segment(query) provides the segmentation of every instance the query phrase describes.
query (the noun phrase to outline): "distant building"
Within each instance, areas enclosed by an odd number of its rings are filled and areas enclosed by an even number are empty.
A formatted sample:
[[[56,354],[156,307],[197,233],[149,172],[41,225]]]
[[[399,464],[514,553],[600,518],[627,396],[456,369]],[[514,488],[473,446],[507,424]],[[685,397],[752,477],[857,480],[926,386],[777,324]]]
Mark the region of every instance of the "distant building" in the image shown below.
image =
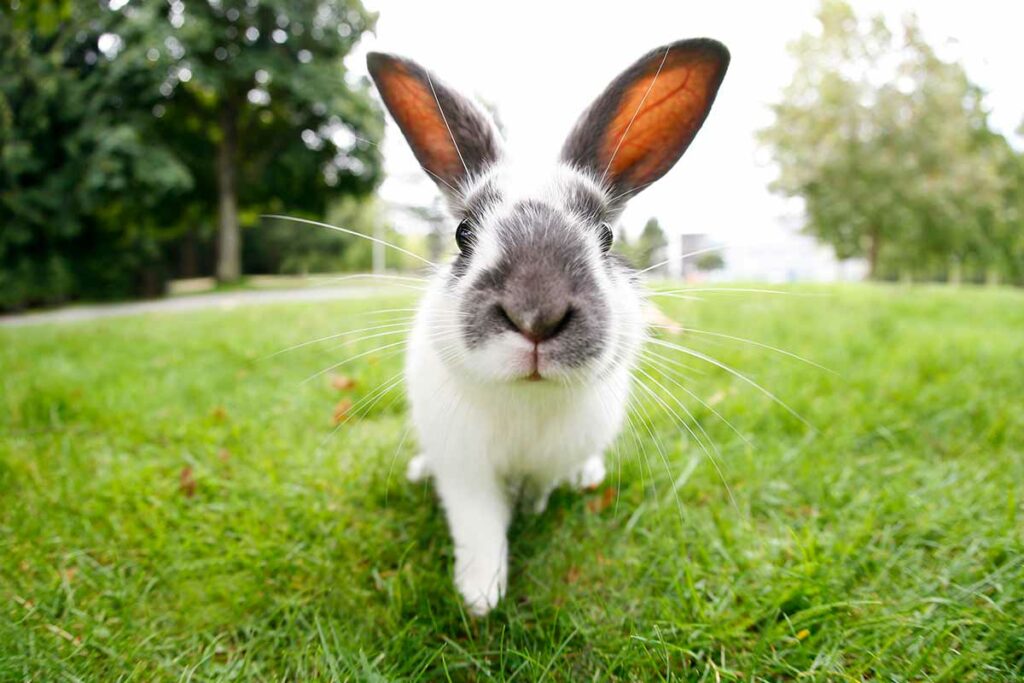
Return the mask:
[[[678,277],[687,280],[692,279],[698,275],[699,270],[698,265],[701,255],[714,245],[707,234],[699,233],[681,234],[678,250],[679,258]]]
[[[791,234],[783,240],[758,244],[741,244],[726,247],[723,251],[725,267],[711,275],[711,279],[718,281],[751,281],[777,283],[796,282],[829,282],[863,280],[867,271],[867,263],[862,259],[838,260],[831,247],[822,244],[813,238],[805,235]]]
[[[732,240],[700,232],[669,236],[668,256],[675,255],[664,274],[676,279],[720,282],[741,281],[780,283],[791,282],[826,282],[863,280],[867,271],[867,263],[862,259],[838,260],[832,249],[795,229],[791,229],[768,231],[762,240]],[[702,271],[699,266],[704,256],[713,251],[722,257],[723,267],[710,271]]]

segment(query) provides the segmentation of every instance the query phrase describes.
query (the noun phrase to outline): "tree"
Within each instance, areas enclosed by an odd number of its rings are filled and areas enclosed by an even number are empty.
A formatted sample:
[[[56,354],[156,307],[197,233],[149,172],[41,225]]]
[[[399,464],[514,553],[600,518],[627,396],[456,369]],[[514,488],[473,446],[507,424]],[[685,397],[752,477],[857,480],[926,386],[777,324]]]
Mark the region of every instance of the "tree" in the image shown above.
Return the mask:
[[[725,262],[723,257],[719,251],[713,251],[699,255],[696,261],[696,266],[699,271],[708,272],[715,270],[719,270],[725,267]]]
[[[160,293],[165,279],[175,271],[195,275],[212,261],[202,250],[212,249],[213,217],[219,210],[222,241],[220,274],[227,280],[238,275],[239,224],[257,224],[261,212],[291,213],[322,218],[329,206],[348,197],[358,202],[371,195],[381,176],[380,154],[373,141],[381,137],[384,117],[369,93],[368,82],[347,77],[341,59],[373,21],[356,0],[302,0],[255,3],[218,0],[192,3],[137,0],[130,2],[16,2],[0,9],[0,235],[0,309],[75,298],[107,298]],[[286,253],[261,265],[278,270],[290,255]]]
[[[276,272],[294,274],[322,273],[352,270],[369,270],[372,264],[374,243],[356,236],[323,229],[295,229],[306,227],[287,220],[267,219],[251,229],[253,239],[246,241],[244,254],[247,266],[254,272]],[[378,234],[385,229],[383,214],[377,202],[353,196],[347,196],[330,206],[323,220],[332,225],[336,225],[368,236]]]
[[[946,269],[976,253],[982,231],[978,218],[999,205],[1005,186],[978,88],[970,82],[961,65],[941,60],[922,38],[914,16],[907,17],[897,37],[879,16],[861,21],[843,0],[824,0],[818,14],[820,32],[804,35],[790,47],[798,67],[780,102],[773,106],[775,120],[759,137],[772,151],[780,171],[772,189],[805,201],[806,231],[833,246],[839,258],[862,257],[868,259],[870,278],[900,270],[927,273]]]
[[[640,266],[647,268],[663,259],[663,251],[667,245],[667,238],[657,218],[652,217],[646,222],[634,248]]]
[[[147,70],[121,62],[114,64],[115,44],[103,37],[116,18],[90,3],[29,3],[17,11],[6,10],[0,28],[0,166],[0,308],[16,307],[31,302],[54,303],[76,294],[97,297],[117,296],[129,291],[159,292],[159,270],[164,226],[173,219],[181,198],[194,188],[193,179],[170,145],[153,137],[149,109],[161,97]]]
[[[668,243],[664,232],[656,218],[652,217],[645,224],[640,234],[631,242],[625,230],[621,230],[615,237],[613,244],[613,250],[625,258],[635,268],[647,268],[664,259],[664,250]]]
[[[218,222],[217,277],[223,281],[237,280],[242,271],[239,208],[255,211],[276,206],[322,215],[329,197],[344,192],[367,194],[376,184],[380,171],[379,155],[367,140],[378,140],[383,130],[383,117],[368,94],[368,84],[345,78],[344,58],[375,19],[357,0],[211,0],[186,4],[181,0],[168,3],[151,1],[123,8],[127,23],[121,37],[130,45],[139,47],[133,58],[151,60],[167,71],[161,88],[167,100],[159,112],[165,123],[162,132],[171,137],[189,137],[190,166],[196,167],[215,159],[211,187],[215,187]]]

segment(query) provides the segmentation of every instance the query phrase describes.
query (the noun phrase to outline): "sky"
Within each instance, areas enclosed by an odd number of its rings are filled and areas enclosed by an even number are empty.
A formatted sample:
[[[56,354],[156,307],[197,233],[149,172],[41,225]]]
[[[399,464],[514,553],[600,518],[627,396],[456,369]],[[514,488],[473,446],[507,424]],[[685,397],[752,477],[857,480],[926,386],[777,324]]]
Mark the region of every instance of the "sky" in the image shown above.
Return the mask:
[[[830,253],[793,234],[800,224],[800,203],[771,194],[767,186],[775,174],[769,154],[755,143],[755,132],[772,121],[769,108],[790,78],[795,67],[786,50],[787,43],[814,27],[818,0],[787,0],[783,2],[675,2],[634,0],[624,3],[535,2],[491,3],[468,0],[364,0],[367,8],[380,13],[376,35],[367,35],[347,63],[352,72],[365,75],[365,52],[374,50],[396,53],[414,59],[464,93],[494,104],[506,129],[508,147],[529,160],[554,160],[563,140],[580,113],[617,74],[650,49],[684,38],[705,36],[718,39],[730,47],[732,62],[711,114],[693,144],[673,170],[631,202],[621,221],[627,232],[637,233],[649,216],[656,216],[672,239],[683,233],[707,233],[720,242],[787,256],[792,265],[826,269]],[[927,40],[946,58],[957,58],[984,91],[994,127],[1011,136],[1014,146],[1024,148],[1024,141],[1014,133],[1024,117],[1024,89],[1022,81],[1024,2],[976,0],[970,3],[860,0],[851,3],[859,16],[881,13],[895,25],[903,14],[916,12]],[[380,192],[385,202],[429,203],[438,192],[424,175],[390,118],[383,143],[387,178]],[[743,274],[766,277],[764,272]]]

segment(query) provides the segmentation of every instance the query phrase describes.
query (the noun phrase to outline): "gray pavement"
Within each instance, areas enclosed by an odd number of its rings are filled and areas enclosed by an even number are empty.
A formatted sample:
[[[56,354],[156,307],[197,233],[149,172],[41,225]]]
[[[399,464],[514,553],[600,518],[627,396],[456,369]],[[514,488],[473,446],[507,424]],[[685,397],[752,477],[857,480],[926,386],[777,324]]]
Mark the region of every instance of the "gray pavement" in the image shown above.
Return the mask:
[[[236,307],[277,303],[329,301],[347,299],[361,299],[383,294],[400,294],[403,290],[390,287],[364,286],[314,287],[272,290],[251,290],[172,297],[163,299],[121,303],[89,305],[78,305],[47,311],[0,316],[0,327],[17,327],[48,323],[70,323],[107,318],[156,313],[176,313],[210,309],[230,310]]]

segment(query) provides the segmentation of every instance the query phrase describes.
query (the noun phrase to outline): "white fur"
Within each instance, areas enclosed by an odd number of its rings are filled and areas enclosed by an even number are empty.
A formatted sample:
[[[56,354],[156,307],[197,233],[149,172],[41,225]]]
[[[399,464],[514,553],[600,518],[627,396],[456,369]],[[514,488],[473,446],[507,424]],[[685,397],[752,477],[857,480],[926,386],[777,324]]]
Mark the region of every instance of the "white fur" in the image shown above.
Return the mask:
[[[455,581],[470,611],[481,616],[495,606],[504,593],[507,580],[507,532],[517,492],[531,486],[536,510],[542,512],[550,490],[563,482],[593,488],[604,476],[603,454],[620,430],[628,402],[632,366],[644,332],[640,297],[628,278],[605,270],[596,234],[590,234],[588,254],[598,285],[611,310],[610,340],[604,352],[583,368],[563,368],[544,356],[544,344],[540,344],[538,369],[545,380],[534,383],[521,379],[530,373],[533,344],[515,332],[504,332],[472,349],[466,347],[458,328],[458,304],[476,273],[497,261],[502,251],[493,231],[494,221],[510,210],[518,196],[507,193],[505,202],[481,221],[469,270],[453,292],[445,268],[436,275],[419,308],[407,353],[406,379],[413,420],[423,452],[409,464],[408,477],[415,481],[431,475],[443,504],[455,547]],[[557,193],[571,170],[561,167],[547,186],[554,195],[541,197],[558,207]]]

